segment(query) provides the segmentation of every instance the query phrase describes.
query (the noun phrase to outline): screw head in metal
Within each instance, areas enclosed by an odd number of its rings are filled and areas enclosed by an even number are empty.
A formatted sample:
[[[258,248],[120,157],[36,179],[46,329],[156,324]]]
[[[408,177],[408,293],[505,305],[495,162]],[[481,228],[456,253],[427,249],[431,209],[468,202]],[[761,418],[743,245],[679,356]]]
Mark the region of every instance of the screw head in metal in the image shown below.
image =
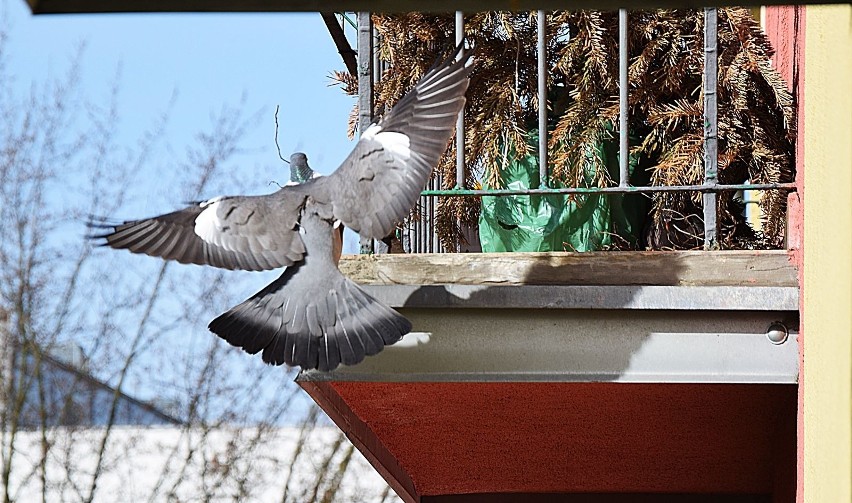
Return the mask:
[[[768,326],[766,333],[767,338],[774,344],[779,345],[784,343],[788,338],[789,333],[787,326],[780,322],[773,322]]]

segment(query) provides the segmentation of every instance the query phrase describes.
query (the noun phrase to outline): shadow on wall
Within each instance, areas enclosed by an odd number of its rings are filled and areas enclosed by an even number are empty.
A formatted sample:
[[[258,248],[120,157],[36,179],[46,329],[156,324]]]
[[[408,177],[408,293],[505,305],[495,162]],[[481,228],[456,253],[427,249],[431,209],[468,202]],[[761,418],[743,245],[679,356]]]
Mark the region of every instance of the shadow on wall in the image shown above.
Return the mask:
[[[619,380],[631,367],[634,354],[641,350],[652,332],[696,332],[712,334],[724,330],[734,330],[746,320],[738,315],[731,319],[714,313],[666,312],[633,309],[643,285],[681,285],[681,264],[675,256],[666,261],[667,267],[650,270],[646,267],[639,268],[625,260],[591,261],[588,267],[607,270],[567,271],[543,258],[540,264],[533,264],[527,271],[522,285],[423,285],[414,289],[401,304],[400,311],[412,321],[416,331],[428,332],[428,336],[407,335],[410,342],[387,348],[379,363],[384,371],[393,371],[390,366],[409,373],[457,373],[464,368],[475,379],[476,374],[492,372],[526,374],[531,378],[553,372],[582,375],[582,380],[604,381]],[[570,284],[553,285],[554,278],[578,278]],[[406,351],[413,343],[419,346],[416,352]],[[581,278],[594,278],[594,285],[589,281]]]

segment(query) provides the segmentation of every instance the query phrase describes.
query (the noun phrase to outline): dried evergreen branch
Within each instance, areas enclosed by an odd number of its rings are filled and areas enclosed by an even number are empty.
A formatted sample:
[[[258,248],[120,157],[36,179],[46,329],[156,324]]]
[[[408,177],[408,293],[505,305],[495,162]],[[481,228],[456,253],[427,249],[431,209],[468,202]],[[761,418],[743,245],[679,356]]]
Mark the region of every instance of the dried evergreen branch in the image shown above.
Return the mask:
[[[703,183],[703,12],[694,10],[631,11],[629,21],[629,133],[642,139],[631,146],[631,153],[650,160],[649,176],[651,185],[694,184]],[[592,154],[601,141],[612,140],[618,115],[618,21],[616,12],[582,11],[556,11],[546,17],[550,172],[555,182],[573,185],[588,184],[587,169],[595,169],[591,183],[600,186],[614,183],[601,160]],[[774,50],[747,8],[722,8],[718,10],[719,84],[719,180],[723,183],[757,183],[788,182],[794,179],[794,132],[793,100],[784,82],[769,62]],[[467,95],[465,155],[468,187],[480,181],[492,187],[502,187],[509,145],[521,156],[528,154],[528,135],[537,128],[536,19],[528,13],[484,12],[466,17],[466,37],[477,50],[477,60]],[[376,88],[376,104],[379,111],[387,109],[453,46],[453,16],[414,13],[373,16],[380,37],[380,57],[388,66]],[[692,248],[702,235],[700,194],[661,194],[654,197],[645,243],[650,248]],[[719,197],[723,247],[779,247],[784,241],[787,196],[780,191],[766,192],[759,203],[763,212],[763,234],[758,236],[748,226],[733,195]],[[452,198],[439,202],[437,227],[444,246],[452,250],[461,237],[459,224],[476,224],[480,202],[474,199]],[[451,146],[437,169],[448,188],[455,183],[455,146]],[[678,219],[684,222],[680,230],[673,230]]]

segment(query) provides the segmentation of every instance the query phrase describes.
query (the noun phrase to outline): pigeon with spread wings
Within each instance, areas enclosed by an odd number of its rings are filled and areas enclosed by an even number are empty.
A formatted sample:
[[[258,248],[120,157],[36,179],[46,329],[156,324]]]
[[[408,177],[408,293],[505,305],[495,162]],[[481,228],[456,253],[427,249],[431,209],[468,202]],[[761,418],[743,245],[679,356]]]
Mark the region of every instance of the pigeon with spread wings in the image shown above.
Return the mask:
[[[411,210],[451,138],[459,111],[464,107],[472,54],[464,54],[461,45],[448,60],[432,68],[383,118],[365,130],[353,150],[333,174],[310,179],[264,196],[222,196],[165,215],[113,225],[97,222],[90,224],[104,230],[94,237],[107,246],[181,262],[252,271],[286,268],[281,276],[256,294],[212,321],[208,329],[251,354],[262,352],[262,359],[269,364],[299,366],[305,369],[332,370],[340,364],[352,365],[392,344],[411,330],[410,321],[375,299],[339,272],[337,265],[340,253],[340,223],[368,238],[380,239],[388,234]],[[294,154],[293,161],[307,162],[303,154]]]

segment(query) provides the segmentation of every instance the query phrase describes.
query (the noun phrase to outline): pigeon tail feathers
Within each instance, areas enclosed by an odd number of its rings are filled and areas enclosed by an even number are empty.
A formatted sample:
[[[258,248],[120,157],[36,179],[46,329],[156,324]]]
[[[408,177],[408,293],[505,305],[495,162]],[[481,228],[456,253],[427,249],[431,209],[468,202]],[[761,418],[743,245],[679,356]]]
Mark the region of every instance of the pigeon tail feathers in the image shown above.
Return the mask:
[[[250,298],[213,320],[208,328],[231,344],[251,354],[262,352],[263,361],[272,365],[300,366],[304,369],[334,370],[339,364],[356,365],[367,356],[377,354],[387,345],[395,343],[411,330],[411,322],[391,308],[378,301],[334,268],[326,269],[326,273],[335,277],[330,283],[327,278],[318,279],[305,263],[290,267],[274,282]]]

